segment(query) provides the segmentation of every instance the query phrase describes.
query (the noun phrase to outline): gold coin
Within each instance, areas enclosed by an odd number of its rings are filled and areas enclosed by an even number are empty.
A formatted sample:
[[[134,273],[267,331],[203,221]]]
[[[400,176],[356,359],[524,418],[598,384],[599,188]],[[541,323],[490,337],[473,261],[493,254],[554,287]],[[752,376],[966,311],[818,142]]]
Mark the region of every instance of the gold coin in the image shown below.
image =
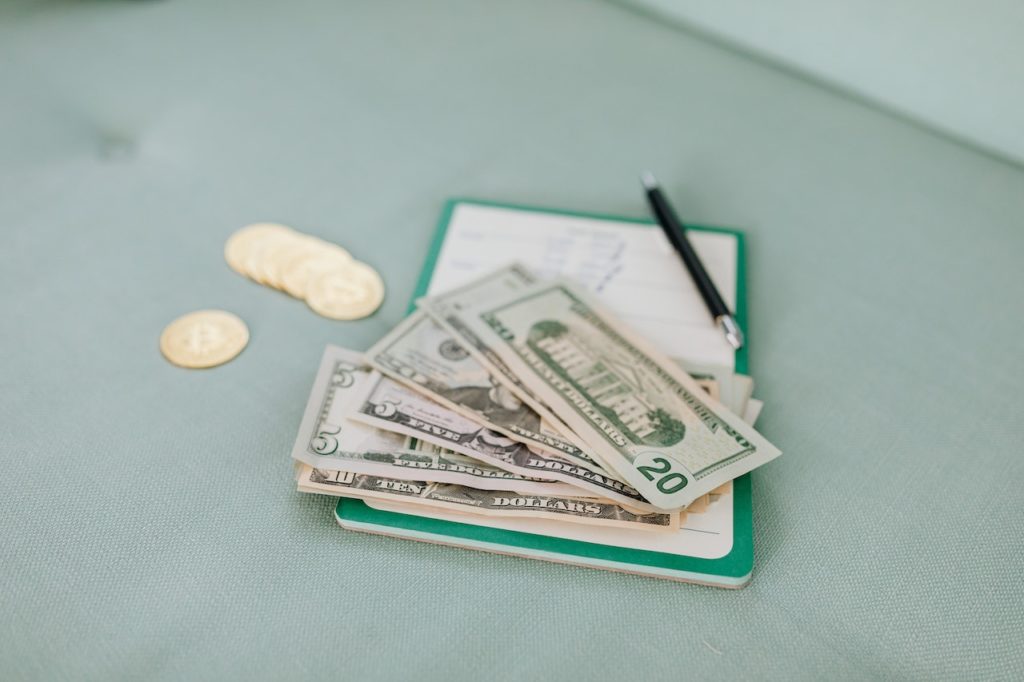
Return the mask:
[[[249,276],[246,266],[250,252],[255,244],[265,235],[283,230],[291,231],[286,226],[270,223],[255,223],[242,228],[233,233],[226,242],[224,251],[225,259],[231,269],[244,276]]]
[[[237,356],[247,345],[249,338],[249,332],[244,322],[234,314],[218,310],[200,310],[177,318],[166,327],[160,337],[160,350],[167,360],[176,365],[188,368],[207,368],[225,363]]]
[[[305,256],[313,257],[318,256],[332,249],[343,255],[345,260],[350,260],[350,256],[339,247],[325,242],[313,236],[297,233],[291,242],[284,245],[266,259],[263,265],[263,272],[267,284],[281,290],[291,293],[286,287],[284,277],[287,267],[294,261]]]
[[[322,316],[339,320],[351,320],[370,316],[380,305],[384,296],[384,285],[378,273],[371,267],[361,262],[353,261],[341,267],[323,270],[315,273],[310,279],[306,292],[306,300],[309,307]]]
[[[281,226],[283,229],[263,232],[251,241],[244,260],[244,268],[249,277],[260,284],[268,284],[266,269],[267,263],[282,249],[296,238],[299,234],[288,228]]]
[[[281,270],[281,281],[286,292],[297,298],[305,298],[309,282],[316,273],[328,270],[335,270],[341,268],[354,261],[349,253],[339,246],[318,240],[320,244],[316,244],[308,251],[298,253],[291,257]]]

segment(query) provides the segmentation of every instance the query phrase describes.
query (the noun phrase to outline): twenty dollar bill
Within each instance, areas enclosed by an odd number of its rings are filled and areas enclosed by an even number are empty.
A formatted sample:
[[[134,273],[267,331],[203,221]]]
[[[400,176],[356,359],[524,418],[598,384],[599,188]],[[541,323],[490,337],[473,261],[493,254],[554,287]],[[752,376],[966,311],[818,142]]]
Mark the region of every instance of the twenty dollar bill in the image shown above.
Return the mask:
[[[584,439],[598,459],[610,466],[658,509],[680,509],[715,488],[780,455],[779,450],[707,394],[676,364],[626,329],[624,325],[570,283],[558,280],[526,287],[502,301],[484,303],[460,316],[473,334],[489,347],[532,393],[552,409],[572,431]]]

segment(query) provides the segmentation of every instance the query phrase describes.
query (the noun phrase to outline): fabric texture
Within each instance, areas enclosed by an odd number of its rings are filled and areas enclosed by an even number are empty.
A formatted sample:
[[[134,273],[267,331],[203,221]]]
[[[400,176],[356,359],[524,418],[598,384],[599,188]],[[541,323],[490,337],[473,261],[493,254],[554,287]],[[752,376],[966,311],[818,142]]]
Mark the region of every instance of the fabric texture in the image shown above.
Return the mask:
[[[487,679],[1017,678],[1024,675],[1021,411],[1024,178],[1022,171],[619,7],[590,1],[374,3],[370,2],[13,2],[0,6],[0,524],[1,677],[6,680]],[[751,364],[765,408],[758,428],[785,453],[753,476],[756,562],[752,584],[739,592],[706,588],[344,532],[332,520],[334,500],[295,493],[288,455],[322,349],[328,342],[363,350],[403,316],[443,201],[460,196],[628,215],[647,213],[636,177],[643,167],[657,172],[686,220],[743,227],[748,236]],[[253,221],[279,221],[336,241],[381,271],[389,291],[382,310],[368,320],[344,324],[319,318],[295,300],[245,281],[222,262],[223,243],[232,230]],[[156,345],[164,324],[200,307],[229,309],[249,323],[252,342],[236,361],[209,371],[184,371],[163,361]]]
[[[922,0],[858,0],[854,2],[818,2],[814,0],[776,0],[770,3],[754,3],[747,0],[617,0],[731,42],[740,49],[771,60],[897,112],[942,133],[964,140],[1022,167],[1024,159],[1024,90],[1021,86],[1024,45],[1019,37],[1024,24],[1024,5],[1016,0],[979,0],[969,3]]]

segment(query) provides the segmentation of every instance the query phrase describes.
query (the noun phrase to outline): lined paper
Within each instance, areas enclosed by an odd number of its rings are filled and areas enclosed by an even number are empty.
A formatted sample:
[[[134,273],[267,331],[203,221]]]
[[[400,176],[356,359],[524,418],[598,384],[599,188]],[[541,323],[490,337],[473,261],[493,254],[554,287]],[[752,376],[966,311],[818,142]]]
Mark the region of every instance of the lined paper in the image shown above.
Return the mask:
[[[453,212],[428,291],[428,296],[460,285],[516,260],[542,277],[565,276],[578,282],[595,294],[615,315],[670,356],[702,364],[734,369],[734,353],[713,321],[687,271],[660,228],[633,223],[472,204],[459,204]],[[736,295],[737,238],[732,234],[692,231],[687,234],[729,308],[735,311]]]

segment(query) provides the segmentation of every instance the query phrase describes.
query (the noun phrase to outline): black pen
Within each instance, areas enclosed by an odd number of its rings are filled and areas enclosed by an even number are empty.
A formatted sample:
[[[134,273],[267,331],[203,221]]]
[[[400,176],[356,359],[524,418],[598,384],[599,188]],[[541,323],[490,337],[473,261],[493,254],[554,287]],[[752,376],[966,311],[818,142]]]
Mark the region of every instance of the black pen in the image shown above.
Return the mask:
[[[644,172],[640,177],[652,210],[668,239],[683,261],[715,322],[723,331],[727,340],[734,349],[739,349],[744,343],[743,333],[732,314],[729,310],[686,236],[686,228],[677,217],[667,199],[663,196],[656,178],[649,172]]]

